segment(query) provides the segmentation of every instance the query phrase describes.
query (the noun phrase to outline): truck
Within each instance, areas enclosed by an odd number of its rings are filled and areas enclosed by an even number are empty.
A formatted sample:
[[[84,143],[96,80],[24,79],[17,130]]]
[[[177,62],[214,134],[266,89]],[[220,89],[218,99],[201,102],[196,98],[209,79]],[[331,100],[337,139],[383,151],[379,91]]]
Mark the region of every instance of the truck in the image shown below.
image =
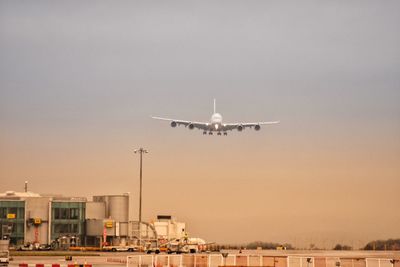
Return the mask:
[[[148,254],[155,253],[153,254],[158,254],[162,251],[166,252],[167,250],[166,246],[159,245],[159,243],[157,239],[152,239],[154,240],[149,240],[144,243],[144,252]]]
[[[204,248],[208,245],[214,244],[214,242],[210,243],[206,243],[203,239],[199,238],[183,238],[181,239],[176,239],[169,242],[168,241],[167,248],[167,253],[170,254],[174,253],[178,254],[185,253],[197,253],[205,251],[206,250]]]
[[[8,266],[9,262],[9,249],[8,251],[9,244],[9,240],[0,240],[0,266]]]

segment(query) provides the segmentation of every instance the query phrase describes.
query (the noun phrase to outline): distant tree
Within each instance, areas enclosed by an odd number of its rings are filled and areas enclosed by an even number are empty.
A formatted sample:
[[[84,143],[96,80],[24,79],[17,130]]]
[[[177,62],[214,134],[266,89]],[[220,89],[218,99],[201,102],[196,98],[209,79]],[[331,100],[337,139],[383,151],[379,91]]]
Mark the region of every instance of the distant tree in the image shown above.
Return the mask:
[[[333,249],[334,250],[352,250],[352,247],[350,246],[338,244],[337,243]]]
[[[335,250],[342,250],[342,245],[340,244],[336,244],[334,248],[332,249]]]
[[[293,246],[290,244],[283,244],[270,242],[254,241],[255,242],[248,243],[245,247],[248,249],[256,249],[259,247],[261,247],[263,249],[275,249],[278,247],[283,246],[281,247],[286,247],[286,249],[293,249]]]
[[[389,239],[387,240],[377,240],[369,242],[364,248],[364,250],[400,250],[400,239]]]

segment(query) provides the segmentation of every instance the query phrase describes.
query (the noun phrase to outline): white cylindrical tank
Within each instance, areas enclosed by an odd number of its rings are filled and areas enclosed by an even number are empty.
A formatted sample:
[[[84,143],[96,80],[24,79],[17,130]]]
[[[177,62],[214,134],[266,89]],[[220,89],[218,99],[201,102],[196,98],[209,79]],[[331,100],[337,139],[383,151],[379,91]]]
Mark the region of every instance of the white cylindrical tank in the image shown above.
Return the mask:
[[[127,195],[118,195],[114,196],[108,196],[108,214],[110,218],[116,221],[121,222],[128,222],[129,220],[129,196]]]
[[[114,195],[98,196],[94,196],[93,199],[94,202],[104,202],[105,204],[105,217],[108,218],[112,219],[119,222],[128,222],[129,220],[129,194],[124,194],[122,195]]]

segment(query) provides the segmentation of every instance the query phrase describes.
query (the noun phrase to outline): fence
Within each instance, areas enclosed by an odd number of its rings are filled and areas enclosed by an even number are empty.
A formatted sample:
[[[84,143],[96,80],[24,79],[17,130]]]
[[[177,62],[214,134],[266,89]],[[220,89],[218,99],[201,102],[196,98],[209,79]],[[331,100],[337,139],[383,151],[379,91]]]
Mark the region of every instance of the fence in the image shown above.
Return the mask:
[[[369,258],[368,258],[367,257],[365,267],[395,267],[393,266],[399,267],[400,265],[398,261],[396,261],[396,262],[390,259]]]
[[[366,258],[350,258],[328,257],[279,256],[251,255],[240,255],[234,254],[224,257],[219,254],[193,254],[167,255],[139,255],[127,256],[126,267],[207,267],[230,266],[242,266],[255,267],[259,266],[266,267],[400,267],[399,262],[390,259]]]

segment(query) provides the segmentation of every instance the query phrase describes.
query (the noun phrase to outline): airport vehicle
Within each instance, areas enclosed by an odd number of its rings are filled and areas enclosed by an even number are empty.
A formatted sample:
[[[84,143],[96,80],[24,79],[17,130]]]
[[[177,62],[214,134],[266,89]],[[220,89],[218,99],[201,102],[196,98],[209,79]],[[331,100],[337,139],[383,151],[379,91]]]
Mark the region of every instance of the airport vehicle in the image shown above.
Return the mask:
[[[130,252],[139,251],[139,247],[134,245],[128,245],[126,246],[103,246],[102,250],[104,251],[119,252],[125,252],[129,251]]]
[[[37,249],[37,250],[42,251],[48,251],[52,250],[52,249],[51,245],[43,244],[41,244]]]
[[[0,250],[0,266],[8,266],[9,262],[9,251],[7,250]]]
[[[0,266],[8,266],[9,262],[9,249],[8,251],[9,244],[9,240],[0,240]]]
[[[205,247],[209,245],[214,243],[206,243],[203,239],[199,238],[182,238],[180,239],[176,239],[169,242],[168,241],[167,248],[167,253],[170,254],[174,253],[178,254],[185,253],[196,253],[203,252]]]
[[[158,240],[152,240],[148,242],[147,241],[144,247],[145,248],[144,250],[147,254],[156,253],[154,254],[159,254],[161,252],[166,252],[167,250],[165,245],[160,245],[159,247],[159,243]]]
[[[186,127],[191,130],[195,128],[202,130],[204,135],[208,134],[212,136],[214,131],[219,135],[227,135],[227,131],[237,130],[240,132],[247,128],[253,128],[257,131],[261,129],[261,125],[274,124],[279,123],[279,121],[259,122],[253,122],[223,123],[221,114],[216,112],[216,101],[214,98],[214,111],[209,122],[200,122],[174,119],[158,117],[151,117],[154,119],[167,121],[171,121],[170,122],[171,127],[174,127],[182,125]]]
[[[153,254],[151,253],[158,254],[164,249],[157,247],[151,247],[147,249],[144,251],[148,254]],[[166,251],[165,249],[164,251]]]
[[[32,251],[34,248],[33,244],[28,243],[28,244],[18,246],[17,249],[19,251]]]

